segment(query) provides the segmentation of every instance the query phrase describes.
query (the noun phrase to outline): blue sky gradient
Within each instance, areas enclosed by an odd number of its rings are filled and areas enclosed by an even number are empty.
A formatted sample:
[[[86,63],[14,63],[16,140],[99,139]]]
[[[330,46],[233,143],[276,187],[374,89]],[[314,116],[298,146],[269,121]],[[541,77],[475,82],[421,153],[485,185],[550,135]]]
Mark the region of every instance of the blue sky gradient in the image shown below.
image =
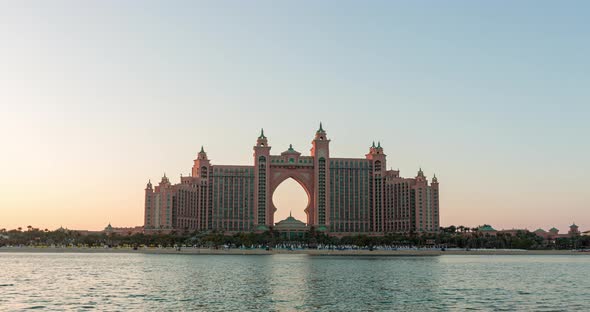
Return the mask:
[[[363,157],[372,141],[380,140],[388,157],[388,165],[407,176],[414,176],[420,165],[429,177],[436,173],[441,183],[441,225],[460,224],[473,226],[489,222],[497,228],[557,226],[563,231],[574,220],[584,229],[590,228],[590,144],[588,138],[590,131],[590,30],[588,1],[491,1],[398,1],[284,1],[174,1],[98,1],[0,2],[0,128],[4,148],[0,156],[4,178],[0,182],[0,227],[26,226],[28,222],[41,227],[100,228],[110,221],[117,226],[142,224],[143,188],[148,179],[158,180],[164,171],[176,182],[180,173],[188,174],[197,151],[203,144],[214,164],[249,164],[260,127],[264,127],[274,154],[285,150],[290,143],[306,155],[320,120],[332,139],[331,154],[337,157]],[[285,204],[302,199],[295,184],[284,192]]]

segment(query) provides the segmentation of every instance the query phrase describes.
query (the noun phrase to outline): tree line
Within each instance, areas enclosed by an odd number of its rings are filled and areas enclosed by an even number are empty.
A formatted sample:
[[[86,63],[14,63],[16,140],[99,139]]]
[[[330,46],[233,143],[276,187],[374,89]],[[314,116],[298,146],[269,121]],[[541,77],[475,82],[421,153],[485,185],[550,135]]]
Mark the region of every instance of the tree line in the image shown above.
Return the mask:
[[[313,227],[299,238],[286,238],[278,232],[272,230],[261,233],[250,232],[226,233],[217,231],[156,233],[150,234],[138,233],[130,235],[100,233],[85,233],[61,228],[57,230],[40,229],[29,226],[25,229],[20,228],[11,230],[0,229],[0,246],[54,246],[117,247],[138,247],[142,246],[157,247],[189,246],[218,248],[223,246],[240,247],[245,248],[266,246],[270,247],[287,244],[301,244],[311,248],[318,246],[356,246],[366,248],[381,246],[412,246],[416,247],[435,246],[441,246],[449,248],[470,248],[521,249],[590,249],[590,236],[579,236],[568,238],[558,238],[554,241],[549,241],[529,231],[519,231],[514,235],[503,233],[498,233],[494,236],[478,232],[476,228],[470,228],[459,226],[446,227],[435,233],[389,233],[382,236],[356,235],[339,237],[326,235],[325,233],[316,231]]]

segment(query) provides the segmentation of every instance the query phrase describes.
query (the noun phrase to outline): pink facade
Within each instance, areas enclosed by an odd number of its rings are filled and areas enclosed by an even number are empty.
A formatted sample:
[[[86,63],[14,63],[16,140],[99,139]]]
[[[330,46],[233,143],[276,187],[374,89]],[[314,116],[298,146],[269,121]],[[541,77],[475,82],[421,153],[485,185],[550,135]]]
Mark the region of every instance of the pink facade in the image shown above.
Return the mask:
[[[547,240],[554,240],[558,238],[568,238],[582,235],[582,234],[579,230],[578,226],[574,223],[570,226],[570,228],[567,234],[559,234],[559,230],[555,227],[551,228],[548,232],[542,229],[537,229],[537,230],[533,232],[538,236],[542,237]]]
[[[271,147],[263,131],[257,139],[254,149],[252,166],[213,165],[202,148],[194,161],[191,177],[182,177],[179,184],[171,184],[165,175],[157,186],[147,185],[145,201],[145,231],[167,231],[174,230],[189,231],[216,230],[232,232],[271,229],[278,220],[273,220],[276,209],[272,201],[272,196],[277,187],[288,178],[292,178],[304,188],[308,197],[308,204],[305,210],[307,217],[306,223],[318,230],[340,235],[353,233],[380,234],[391,232],[433,232],[439,230],[439,187],[436,176],[429,182],[421,169],[415,178],[401,178],[398,171],[386,169],[386,157],[381,146],[373,144],[364,158],[335,158],[330,155],[330,141],[321,124],[311,143],[310,155],[303,155],[291,146],[285,151],[277,155],[271,154]]]

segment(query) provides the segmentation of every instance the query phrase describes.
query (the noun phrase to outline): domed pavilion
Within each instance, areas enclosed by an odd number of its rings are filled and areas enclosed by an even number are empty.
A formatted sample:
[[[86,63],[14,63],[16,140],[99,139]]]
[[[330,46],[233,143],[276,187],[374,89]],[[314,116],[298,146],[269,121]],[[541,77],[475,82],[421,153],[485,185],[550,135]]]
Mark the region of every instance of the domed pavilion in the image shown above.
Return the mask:
[[[289,217],[283,220],[276,223],[274,227],[274,230],[278,231],[283,238],[288,239],[303,238],[305,234],[310,228],[303,222],[294,218],[290,213]]]

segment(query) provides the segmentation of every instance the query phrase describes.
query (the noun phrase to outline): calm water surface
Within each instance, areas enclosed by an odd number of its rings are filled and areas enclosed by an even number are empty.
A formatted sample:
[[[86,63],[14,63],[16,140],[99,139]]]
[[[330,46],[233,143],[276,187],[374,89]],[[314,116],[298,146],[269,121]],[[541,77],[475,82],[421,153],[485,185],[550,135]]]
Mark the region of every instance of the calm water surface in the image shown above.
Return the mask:
[[[467,256],[413,257],[313,257],[305,255],[266,255],[258,256],[214,255],[76,254],[0,253],[0,311],[28,309],[52,310],[163,311],[179,310],[206,311],[382,311],[475,310],[590,311],[590,256]]]

